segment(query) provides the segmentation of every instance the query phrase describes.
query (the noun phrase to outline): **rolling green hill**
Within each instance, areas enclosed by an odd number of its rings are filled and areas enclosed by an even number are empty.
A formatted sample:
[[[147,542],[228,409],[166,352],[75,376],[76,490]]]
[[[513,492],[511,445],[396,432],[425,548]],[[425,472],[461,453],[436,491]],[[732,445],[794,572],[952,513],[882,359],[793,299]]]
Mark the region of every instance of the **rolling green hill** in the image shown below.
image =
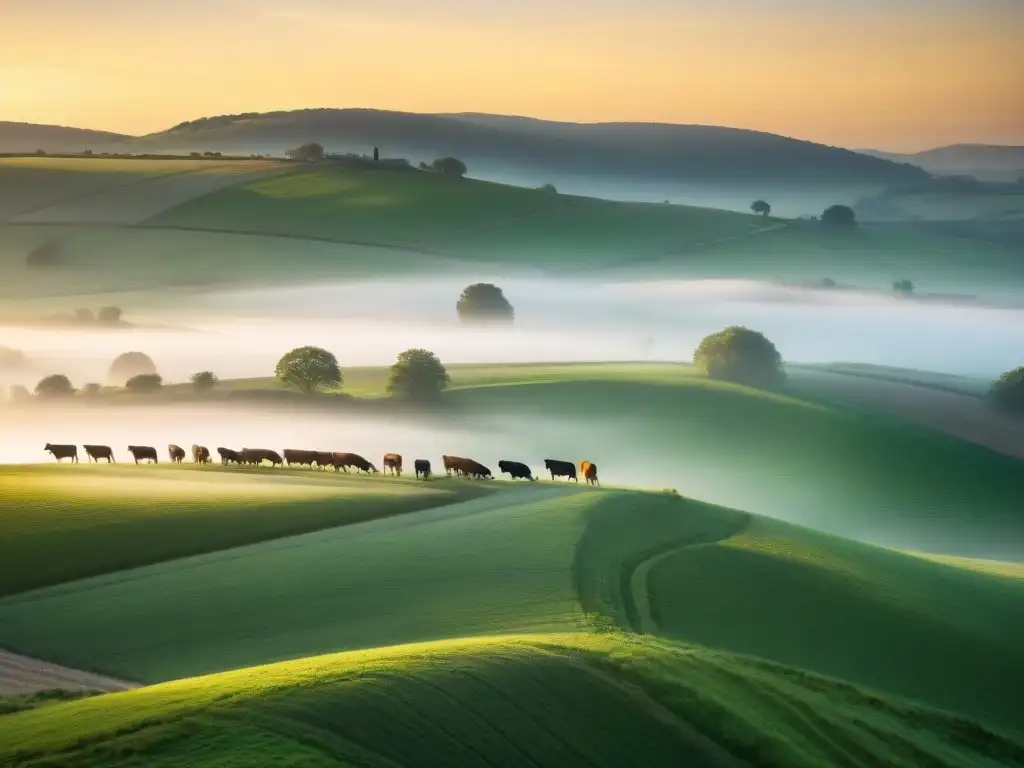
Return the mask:
[[[67,468],[0,466],[0,590],[0,595],[156,562],[451,503],[485,493],[481,486],[449,483],[415,484],[403,481],[376,483],[367,478],[339,477],[304,471],[160,466],[139,468],[132,465],[101,466],[82,464]]]
[[[23,593],[0,600],[0,646],[124,679],[152,682],[343,650],[506,633],[602,631],[611,625],[753,654],[938,706],[1010,731],[1024,731],[1014,689],[1004,683],[1024,673],[1017,643],[1022,628],[1017,608],[1024,597],[1024,581],[987,574],[834,538],[667,494],[535,484],[500,489],[485,497],[445,507],[186,558]]]
[[[816,222],[788,221],[706,208],[599,200],[473,180],[454,181],[418,171],[374,171],[243,160],[56,158],[0,159],[0,178],[10,192],[0,200],[0,276],[10,289],[0,297],[8,301],[160,289],[293,283],[325,279],[357,279],[486,271],[505,276],[542,273],[628,279],[646,276],[731,277],[819,281],[824,278],[886,289],[893,279],[913,279],[922,291],[976,292],[1021,283],[1024,273],[1012,247],[899,226],[863,225],[851,233],[830,232]],[[59,269],[31,270],[23,263],[28,252],[45,242],[56,242],[64,259]]]
[[[694,765],[728,768],[882,765],[898,768],[1022,765],[1023,746],[971,722],[889,699],[840,683],[751,659],[645,639],[606,635],[528,635],[462,640],[324,656],[164,684],[0,717],[0,760],[9,765],[117,766],[245,765],[394,767],[398,765],[531,766],[536,767]]]

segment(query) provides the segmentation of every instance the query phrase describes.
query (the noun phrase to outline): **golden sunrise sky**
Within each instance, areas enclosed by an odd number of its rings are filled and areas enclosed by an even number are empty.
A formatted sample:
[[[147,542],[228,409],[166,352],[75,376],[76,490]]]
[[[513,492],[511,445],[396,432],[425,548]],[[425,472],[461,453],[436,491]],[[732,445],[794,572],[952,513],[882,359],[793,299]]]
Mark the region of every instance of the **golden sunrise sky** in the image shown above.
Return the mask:
[[[368,107],[426,112],[479,111],[577,121],[649,121],[724,125],[763,130],[840,146],[916,150],[955,142],[1024,143],[1024,0],[779,0],[770,3],[747,0],[333,0],[0,0],[0,120],[63,124],[129,133],[155,132],[187,119],[218,114],[309,107]]]

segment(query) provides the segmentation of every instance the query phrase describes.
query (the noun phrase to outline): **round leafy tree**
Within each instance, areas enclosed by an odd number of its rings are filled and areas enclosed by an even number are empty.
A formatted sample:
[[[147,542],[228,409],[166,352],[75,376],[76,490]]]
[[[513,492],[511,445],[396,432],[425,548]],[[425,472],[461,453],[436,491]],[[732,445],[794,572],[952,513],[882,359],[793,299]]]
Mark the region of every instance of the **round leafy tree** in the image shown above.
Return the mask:
[[[115,306],[107,306],[100,309],[97,318],[98,322],[109,324],[116,324],[120,322],[122,318],[122,310]]]
[[[728,381],[759,387],[773,387],[785,382],[785,373],[782,366],[782,359],[774,344],[761,333],[742,326],[732,326],[705,337],[694,352],[693,361],[712,379]]]
[[[832,205],[824,211],[821,217],[821,222],[829,226],[839,228],[849,228],[856,225],[856,215],[851,207],[844,205]]]
[[[161,376],[155,372],[150,374],[139,374],[128,379],[125,386],[128,391],[138,394],[155,392],[161,388],[163,381]]]
[[[753,213],[766,217],[770,215],[771,209],[770,204],[763,200],[757,200],[751,204],[751,209]]]
[[[992,385],[989,391],[989,399],[996,406],[1007,411],[1017,413],[1024,413],[1024,365],[1002,374]]]
[[[465,163],[457,158],[451,157],[443,157],[435,160],[431,166],[434,171],[443,176],[458,178],[464,177],[467,173],[468,169]]]
[[[54,374],[46,377],[39,381],[35,388],[35,392],[37,396],[45,398],[55,398],[72,396],[75,392],[75,390],[67,376],[60,374]]]
[[[478,283],[469,286],[462,292],[456,306],[459,318],[464,322],[512,322],[514,318],[514,311],[512,306],[504,296],[502,289],[492,284],[484,283]]]
[[[211,390],[218,384],[219,380],[217,376],[212,372],[208,371],[202,371],[194,374],[189,378],[195,390],[200,391],[207,391]]]
[[[124,382],[131,378],[139,375],[156,373],[156,367],[152,359],[142,352],[132,351],[122,354],[114,360],[110,367],[109,378],[116,382]]]
[[[294,349],[282,356],[276,365],[275,374],[279,381],[298,388],[306,395],[312,395],[321,388],[341,386],[343,379],[339,364],[335,356],[328,351],[317,347],[307,346]]]
[[[434,399],[450,384],[450,378],[444,366],[434,353],[424,349],[409,349],[399,354],[396,362],[390,369],[387,390],[389,394],[414,400],[425,401]]]

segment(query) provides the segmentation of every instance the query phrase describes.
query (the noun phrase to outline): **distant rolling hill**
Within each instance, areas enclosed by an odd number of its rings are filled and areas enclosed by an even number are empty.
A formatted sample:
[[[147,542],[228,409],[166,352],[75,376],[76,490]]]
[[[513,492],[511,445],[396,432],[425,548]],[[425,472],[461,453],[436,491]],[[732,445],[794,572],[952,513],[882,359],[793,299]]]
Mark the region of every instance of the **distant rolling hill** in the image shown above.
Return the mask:
[[[281,152],[304,141],[319,141],[330,151],[369,152],[376,144],[389,156],[404,156],[417,161],[453,154],[465,160],[476,173],[511,173],[532,181],[584,176],[608,179],[644,179],[652,181],[814,183],[841,183],[892,184],[924,178],[922,170],[846,150],[755,131],[710,126],[627,123],[578,124],[494,115],[436,115],[362,109],[314,109],[285,112],[259,113],[202,118],[138,139],[133,145],[151,151]]]
[[[132,138],[122,134],[71,127],[0,121],[0,153],[30,153],[41,149],[49,153],[82,152],[86,150],[105,151]]]
[[[993,181],[1014,181],[1024,176],[1024,146],[973,144],[956,144],[915,153],[905,154],[868,149],[858,151],[871,156],[896,162],[913,164],[932,174],[943,175],[972,175],[980,180]]]

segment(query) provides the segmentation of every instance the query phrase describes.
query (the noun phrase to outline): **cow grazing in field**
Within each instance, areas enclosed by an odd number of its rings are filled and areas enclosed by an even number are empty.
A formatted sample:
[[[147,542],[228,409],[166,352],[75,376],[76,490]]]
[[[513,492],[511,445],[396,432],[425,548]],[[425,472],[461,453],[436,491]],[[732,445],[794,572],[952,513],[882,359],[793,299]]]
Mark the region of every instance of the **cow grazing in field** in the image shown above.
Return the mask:
[[[194,444],[192,446],[192,459],[195,464],[205,464],[212,462],[209,450],[207,447]]]
[[[588,461],[582,461],[580,465],[581,474],[583,475],[588,484],[596,485],[600,485],[598,478],[596,464]]]
[[[513,461],[501,460],[498,464],[499,468],[502,473],[509,474],[513,480],[518,479],[536,480],[532,473],[531,469],[524,463]]]
[[[550,473],[553,481],[557,477],[565,477],[578,483],[578,478],[575,463],[550,459],[545,459],[545,467]]]
[[[417,479],[429,479],[431,472],[431,465],[429,460],[421,459],[416,459],[414,462],[414,468]]]
[[[460,466],[471,460],[462,457],[443,455],[442,457],[447,476],[451,476],[452,472],[455,471],[457,477],[462,474]]]
[[[318,469],[325,470],[330,467],[335,467],[335,453],[331,452],[316,451],[314,454],[314,459],[313,463]]]
[[[283,452],[285,462],[290,466],[294,464],[313,467],[316,462],[317,452],[315,451],[295,449],[285,449]]]
[[[55,458],[59,464],[63,458],[70,458],[72,463],[78,463],[78,454],[76,445],[67,445],[46,443],[43,451],[50,452]]]
[[[179,446],[171,443],[168,447],[168,452],[172,463],[181,464],[186,456],[185,450]]]
[[[482,480],[487,479],[493,479],[493,476],[489,468],[474,460],[468,460],[462,470],[463,474],[468,477]]]
[[[283,465],[283,458],[275,451],[267,449],[253,449],[243,448],[240,454],[242,461],[247,464],[256,465],[261,465],[264,461],[268,461],[273,466]]]
[[[158,463],[158,458],[156,448],[149,446],[128,446],[128,450],[132,455],[136,464],[142,461],[147,460],[153,463]]]
[[[97,463],[102,459],[106,459],[108,463],[114,462],[112,449],[108,446],[100,445],[82,445],[85,451],[89,460]]]
[[[373,465],[361,456],[353,453],[332,453],[332,464],[336,471],[342,470],[347,473],[349,467],[353,467],[358,471],[362,471],[368,474],[379,472]]]
[[[216,450],[220,456],[222,465],[236,464],[240,465],[243,463],[242,458],[239,452],[232,449],[222,447],[218,447]]]
[[[386,473],[389,468],[395,476],[401,476],[403,461],[401,454],[389,453],[384,455],[382,463],[385,473]]]

